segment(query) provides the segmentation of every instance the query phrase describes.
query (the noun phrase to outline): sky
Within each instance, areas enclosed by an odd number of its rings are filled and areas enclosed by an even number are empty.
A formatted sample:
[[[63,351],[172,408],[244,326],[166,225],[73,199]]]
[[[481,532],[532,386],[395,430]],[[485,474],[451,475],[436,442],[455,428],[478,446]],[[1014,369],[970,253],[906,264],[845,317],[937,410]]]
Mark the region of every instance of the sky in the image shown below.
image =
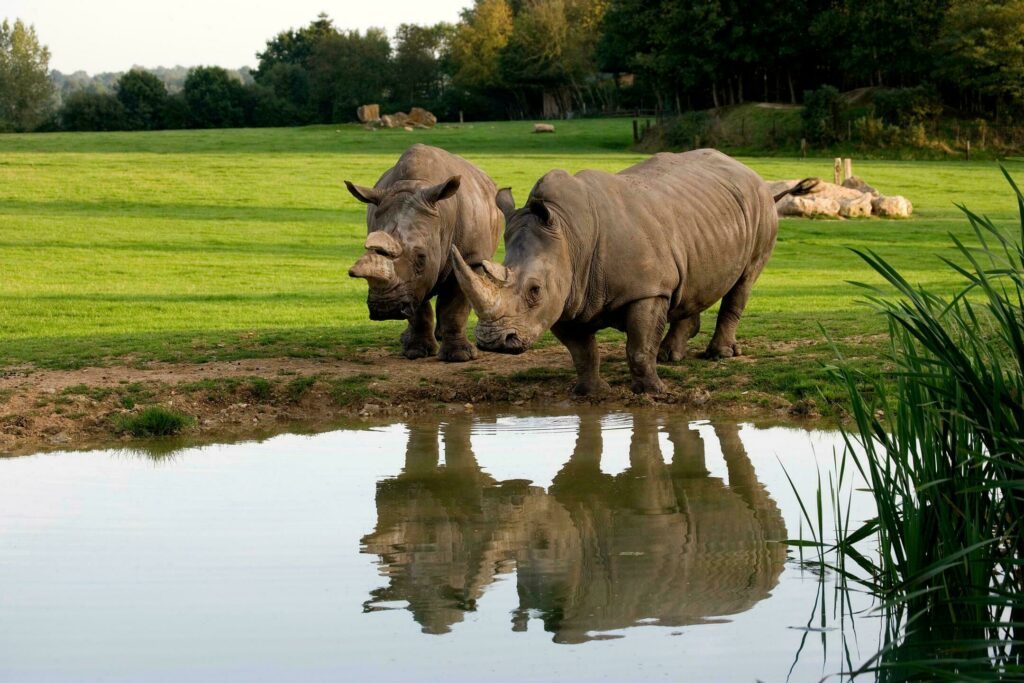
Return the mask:
[[[323,10],[342,29],[386,28],[390,36],[401,23],[431,24],[441,21],[456,22],[460,10],[473,0],[249,0],[244,2],[215,0],[90,0],[4,0],[0,5],[0,18],[19,19],[35,25],[40,41],[51,49],[50,68],[69,73],[82,69],[92,74],[107,71],[124,71],[137,64],[144,67],[214,65],[230,68],[257,65],[255,54],[279,31],[306,25]]]

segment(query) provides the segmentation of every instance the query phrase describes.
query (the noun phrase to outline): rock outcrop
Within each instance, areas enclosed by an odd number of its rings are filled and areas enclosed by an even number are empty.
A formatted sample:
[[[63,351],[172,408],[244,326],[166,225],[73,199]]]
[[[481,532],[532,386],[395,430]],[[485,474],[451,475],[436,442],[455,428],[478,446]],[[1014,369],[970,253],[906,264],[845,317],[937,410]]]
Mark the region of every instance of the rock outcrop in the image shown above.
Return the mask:
[[[902,196],[884,196],[860,178],[852,176],[841,185],[821,181],[808,195],[796,197],[788,195],[784,197],[775,205],[780,216],[795,217],[830,217],[855,218],[875,216],[887,218],[906,218],[912,216],[913,208],[911,202]],[[774,195],[790,189],[796,185],[797,180],[781,180],[768,183],[769,192]]]

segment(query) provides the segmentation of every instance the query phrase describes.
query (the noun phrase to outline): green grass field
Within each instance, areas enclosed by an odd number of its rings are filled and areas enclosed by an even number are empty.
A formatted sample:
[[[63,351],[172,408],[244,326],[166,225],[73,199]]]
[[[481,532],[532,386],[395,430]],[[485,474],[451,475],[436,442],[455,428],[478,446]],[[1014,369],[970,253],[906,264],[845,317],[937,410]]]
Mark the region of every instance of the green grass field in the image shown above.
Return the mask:
[[[551,168],[618,170],[644,157],[632,151],[629,119],[561,122],[555,135],[533,135],[531,123],[509,122],[440,126],[432,130],[370,132],[354,125],[290,129],[0,135],[0,366],[78,367],[121,359],[194,361],[268,355],[343,357],[355,349],[376,345],[396,346],[401,323],[369,323],[364,307],[365,283],[347,278],[346,268],[359,256],[364,233],[364,208],[343,189],[344,178],[370,185],[412,142],[432,143],[468,157],[523,201],[536,178]],[[882,331],[882,322],[856,303],[858,292],[845,281],[873,279],[849,247],[874,248],[917,281],[942,290],[951,281],[938,256],[954,254],[946,233],[969,234],[955,202],[1011,224],[1017,209],[995,163],[855,161],[855,172],[885,192],[909,196],[917,215],[909,221],[783,221],[775,254],[758,284],[740,333],[753,343],[808,339],[800,359],[816,366],[827,353],[819,324],[840,340]],[[831,174],[829,159],[743,158],[767,179]],[[758,371],[767,387],[800,388],[806,381],[806,364],[780,358]],[[730,369],[708,370],[708,380],[727,381]],[[1024,163],[1010,162],[1010,172],[1023,177]],[[861,348],[854,355],[874,356],[872,348]]]

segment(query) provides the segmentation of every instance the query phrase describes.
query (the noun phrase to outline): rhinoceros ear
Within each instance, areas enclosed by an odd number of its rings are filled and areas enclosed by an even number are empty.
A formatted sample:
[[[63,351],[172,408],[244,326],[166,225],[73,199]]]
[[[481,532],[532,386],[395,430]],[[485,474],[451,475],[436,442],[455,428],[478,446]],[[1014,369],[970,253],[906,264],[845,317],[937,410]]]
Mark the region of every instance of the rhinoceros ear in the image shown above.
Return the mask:
[[[379,204],[382,196],[382,192],[375,188],[368,188],[356,185],[346,179],[345,184],[351,194],[360,202],[377,205]]]
[[[531,213],[535,215],[544,225],[550,225],[551,221],[551,213],[542,199],[534,198],[529,201],[527,205]]]
[[[511,217],[515,210],[515,204],[511,189],[506,187],[499,190],[495,199],[497,207],[499,208],[507,221],[511,219]]]
[[[435,204],[454,195],[459,189],[461,182],[461,176],[456,175],[449,178],[442,183],[422,189],[420,192],[423,199],[430,204]]]

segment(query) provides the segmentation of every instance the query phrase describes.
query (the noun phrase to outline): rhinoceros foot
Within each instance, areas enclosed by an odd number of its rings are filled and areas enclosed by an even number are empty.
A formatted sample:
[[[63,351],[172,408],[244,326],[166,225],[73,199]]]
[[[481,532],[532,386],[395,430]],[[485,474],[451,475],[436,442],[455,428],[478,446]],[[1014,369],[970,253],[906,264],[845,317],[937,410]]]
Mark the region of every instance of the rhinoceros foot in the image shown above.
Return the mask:
[[[658,377],[647,377],[643,378],[638,378],[634,379],[631,385],[631,390],[637,394],[662,394],[666,391],[664,383]]]
[[[685,346],[682,348],[676,348],[663,343],[659,349],[657,357],[658,362],[662,363],[671,362],[678,362],[683,360],[687,354]]]
[[[705,351],[701,353],[699,357],[704,359],[715,360],[726,358],[742,356],[742,352],[740,346],[735,343],[730,344],[710,345]]]
[[[464,338],[459,340],[446,340],[442,342],[438,356],[441,361],[448,362],[464,362],[473,360],[478,356],[475,347],[466,339]]]
[[[403,355],[408,359],[413,360],[421,358],[434,356],[438,351],[438,345],[432,337],[432,335],[427,337],[414,336],[407,331],[400,337]]]
[[[579,380],[572,389],[572,393],[577,396],[596,396],[611,390],[609,383],[602,378],[597,378],[590,380]]]

